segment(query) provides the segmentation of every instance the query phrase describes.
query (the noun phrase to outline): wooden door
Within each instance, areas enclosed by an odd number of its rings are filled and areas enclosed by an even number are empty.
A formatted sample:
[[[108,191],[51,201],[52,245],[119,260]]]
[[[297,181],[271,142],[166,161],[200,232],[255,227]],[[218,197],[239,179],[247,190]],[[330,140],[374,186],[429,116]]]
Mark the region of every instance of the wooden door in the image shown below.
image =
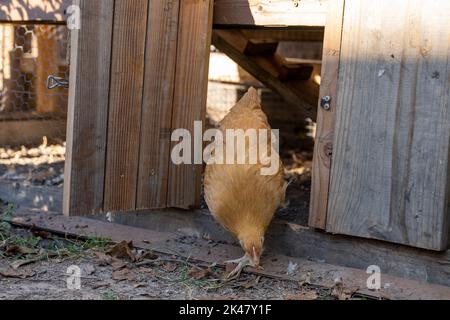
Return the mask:
[[[75,0],[74,4],[80,6],[81,18],[81,29],[72,31],[71,64],[67,149],[64,197],[64,213],[70,215],[83,215],[105,211],[122,211],[170,207],[186,208],[199,204],[201,173],[199,166],[187,165],[174,168],[170,162],[171,130],[177,128],[193,129],[194,120],[203,120],[206,107],[207,78],[212,22],[212,0],[132,0],[128,1],[110,0]]]
[[[379,239],[434,250],[445,250],[448,245],[450,216],[448,197],[449,189],[450,97],[450,3],[446,0],[427,1],[413,0],[409,1],[395,0],[345,0],[337,86],[335,98],[334,120],[331,168],[328,172],[329,182],[328,198],[324,196],[320,199],[326,202],[326,215],[320,215],[328,232]]]

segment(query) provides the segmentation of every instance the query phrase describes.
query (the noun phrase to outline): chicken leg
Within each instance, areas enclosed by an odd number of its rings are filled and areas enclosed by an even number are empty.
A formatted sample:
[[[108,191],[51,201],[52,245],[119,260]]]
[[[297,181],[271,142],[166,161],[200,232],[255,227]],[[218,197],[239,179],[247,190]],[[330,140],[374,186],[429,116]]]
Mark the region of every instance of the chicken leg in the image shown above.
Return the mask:
[[[233,260],[225,261],[225,264],[237,264],[236,268],[229,273],[226,277],[227,281],[234,277],[239,277],[243,269],[247,266],[255,267],[255,265],[250,257],[246,254],[241,258]]]

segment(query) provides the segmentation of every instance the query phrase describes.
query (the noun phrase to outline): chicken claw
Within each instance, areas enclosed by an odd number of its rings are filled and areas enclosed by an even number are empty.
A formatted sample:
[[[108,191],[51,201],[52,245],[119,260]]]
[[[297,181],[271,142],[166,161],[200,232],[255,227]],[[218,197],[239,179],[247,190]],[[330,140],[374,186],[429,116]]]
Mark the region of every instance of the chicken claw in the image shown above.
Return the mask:
[[[243,269],[248,266],[255,267],[255,265],[252,260],[251,260],[247,254],[246,254],[241,258],[237,259],[228,261],[225,261],[225,264],[238,264],[234,270],[233,270],[226,276],[226,280],[230,280],[233,278],[238,278],[240,275]]]

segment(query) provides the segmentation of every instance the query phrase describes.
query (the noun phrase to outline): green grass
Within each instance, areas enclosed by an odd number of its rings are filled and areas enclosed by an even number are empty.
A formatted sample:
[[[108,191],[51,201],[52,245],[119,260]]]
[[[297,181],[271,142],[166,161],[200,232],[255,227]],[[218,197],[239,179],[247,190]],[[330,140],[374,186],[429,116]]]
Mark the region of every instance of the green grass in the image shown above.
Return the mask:
[[[22,247],[26,247],[32,249],[36,249],[42,239],[33,235],[29,235],[26,237],[14,236],[10,238],[7,242],[7,244],[12,245],[16,245]]]
[[[104,251],[112,243],[111,239],[98,237],[91,237],[85,240],[76,240],[54,236],[53,238],[46,241],[45,247],[41,245],[42,238],[34,235],[30,232],[25,236],[18,235],[11,229],[13,228],[10,222],[15,212],[14,204],[10,203],[2,209],[0,217],[0,256],[1,254],[1,247],[8,245],[15,245],[20,247],[24,247],[32,249],[42,249],[41,253],[51,256],[55,256],[62,257],[67,256],[74,257],[80,257],[85,256],[92,250]]]
[[[11,245],[25,248],[34,249],[40,253],[29,254],[20,256],[23,258],[32,258],[38,255],[45,259],[49,259],[53,257],[62,258],[67,257],[76,258],[88,256],[94,250],[101,251],[105,251],[112,242],[109,238],[91,237],[85,240],[76,240],[54,236],[50,239],[42,239],[41,237],[33,235],[31,231],[17,233],[18,229],[14,229],[10,222],[15,211],[13,203],[5,207],[0,217],[0,257],[11,259],[15,259],[18,257],[4,257],[2,248]]]
[[[119,298],[117,294],[112,291],[106,291],[108,292],[104,292],[102,296],[103,300],[118,300]]]
[[[105,251],[112,242],[111,240],[107,238],[92,237],[82,241],[69,239],[54,238],[52,245],[49,246],[48,251],[54,255],[56,255],[61,258],[64,257],[75,257],[79,258],[88,256],[92,251]]]
[[[8,203],[7,207],[1,212],[0,229],[1,234],[7,233],[11,230],[11,226],[12,227],[10,222],[14,213],[15,209],[13,204],[12,203]]]

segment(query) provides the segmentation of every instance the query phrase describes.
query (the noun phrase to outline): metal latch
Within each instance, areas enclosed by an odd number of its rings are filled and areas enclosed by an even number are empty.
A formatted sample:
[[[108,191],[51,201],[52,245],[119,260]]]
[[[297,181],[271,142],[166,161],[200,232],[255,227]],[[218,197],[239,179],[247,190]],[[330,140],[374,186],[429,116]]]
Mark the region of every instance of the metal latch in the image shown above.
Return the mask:
[[[49,90],[61,87],[64,88],[69,88],[69,82],[63,78],[54,76],[53,75],[49,75],[47,79],[47,87]]]

